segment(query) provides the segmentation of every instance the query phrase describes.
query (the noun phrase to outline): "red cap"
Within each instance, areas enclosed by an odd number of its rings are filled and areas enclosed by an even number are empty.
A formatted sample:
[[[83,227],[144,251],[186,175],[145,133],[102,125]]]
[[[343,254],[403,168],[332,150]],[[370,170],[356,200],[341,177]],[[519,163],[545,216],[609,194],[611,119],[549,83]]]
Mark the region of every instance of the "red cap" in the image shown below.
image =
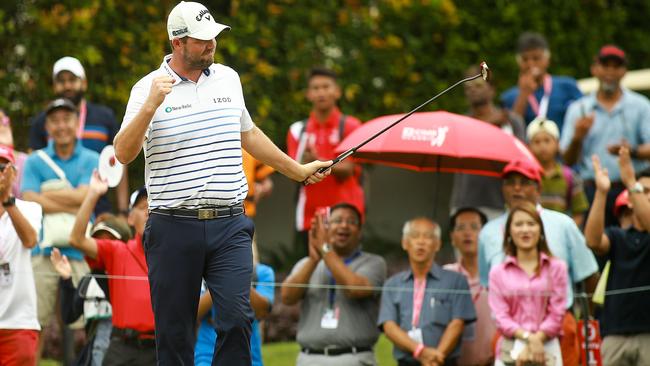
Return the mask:
[[[624,51],[620,48],[614,45],[604,45],[600,50],[598,54],[598,58],[600,62],[610,59],[615,59],[619,61],[624,64],[626,63],[626,55]]]
[[[512,161],[506,165],[502,172],[502,177],[504,177],[508,174],[513,173],[518,173],[530,179],[541,183],[541,173],[537,165],[532,162],[528,160],[516,160]]]
[[[614,215],[618,217],[622,212],[623,209],[628,207],[629,203],[629,195],[628,190],[624,190],[616,198],[613,210],[614,211]]]
[[[0,158],[2,158],[7,160],[13,164],[15,161],[14,157],[13,148],[9,146],[5,145],[0,145]]]

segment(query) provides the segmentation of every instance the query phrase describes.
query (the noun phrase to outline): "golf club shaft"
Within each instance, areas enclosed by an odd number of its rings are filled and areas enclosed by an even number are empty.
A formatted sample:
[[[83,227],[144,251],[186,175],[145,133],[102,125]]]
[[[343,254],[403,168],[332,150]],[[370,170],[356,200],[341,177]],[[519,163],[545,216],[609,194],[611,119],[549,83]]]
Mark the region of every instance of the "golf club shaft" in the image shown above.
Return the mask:
[[[477,75],[463,79],[457,82],[431,98],[423,103],[400,118],[391,124],[375,134],[358,145],[342,153],[332,160],[332,164],[328,167],[319,169],[318,172],[322,173],[329,169],[334,165],[340,162],[346,158],[353,154],[359,149],[382,134],[425,106],[444,94],[459,85],[466,82],[482,77],[481,73],[477,74]]]

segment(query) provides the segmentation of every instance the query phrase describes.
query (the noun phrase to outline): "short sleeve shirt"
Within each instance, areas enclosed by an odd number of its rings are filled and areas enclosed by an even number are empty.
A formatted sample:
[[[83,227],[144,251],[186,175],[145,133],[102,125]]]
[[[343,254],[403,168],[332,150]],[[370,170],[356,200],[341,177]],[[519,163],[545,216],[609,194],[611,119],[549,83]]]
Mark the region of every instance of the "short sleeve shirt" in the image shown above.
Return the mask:
[[[144,151],[145,159],[145,183],[148,193],[149,208],[194,208],[210,206],[230,206],[243,201],[249,192],[242,166],[241,133],[253,129],[254,124],[246,107],[239,75],[233,69],[220,64],[214,64],[203,71],[196,83],[177,75],[168,64],[172,56],[168,55],[164,59],[160,67],[137,82],[132,89],[121,129],[128,126],[141,109],[147,98],[153,79],[159,76],[172,76],[175,81],[170,92],[156,111],[145,133]]]
[[[31,249],[24,247],[22,242],[19,238],[9,214],[5,211],[0,217],[0,265],[8,266],[13,280],[9,286],[0,285],[0,329],[27,329],[40,330],[37,314],[37,299],[33,272],[31,264]],[[17,199],[16,206],[34,229],[38,232],[41,228],[42,212],[41,206],[37,203],[24,201]]]
[[[141,332],[150,332],[154,330],[154,317],[151,302],[149,281],[136,279],[125,280],[124,277],[148,277],[148,269],[140,235],[135,238],[126,243],[116,240],[96,239],[97,247],[97,256],[96,260],[88,259],[89,264],[95,269],[105,269],[108,275],[117,276],[109,279],[109,290],[111,298],[113,316],[112,320],[114,327],[134,329]]]
[[[345,116],[342,132],[340,128],[341,112],[336,107],[327,119],[322,124],[317,120],[313,112],[306,122],[299,121],[292,124],[287,135],[287,154],[295,160],[300,161],[308,145],[318,153],[319,158],[328,160],[336,157],[335,149],[344,138],[361,126],[361,121],[351,116]],[[300,231],[309,230],[311,226],[311,221],[317,209],[345,202],[353,205],[363,214],[365,210],[365,198],[363,189],[360,182],[361,170],[358,165],[353,176],[341,180],[332,175],[326,178],[318,184],[304,186],[300,186],[298,201],[296,208],[296,229]]]
[[[426,290],[417,327],[421,329],[424,345],[431,347],[437,347],[441,337],[450,322],[455,319],[463,320],[466,324],[476,321],[476,314],[468,283],[465,277],[461,274],[443,269],[434,263],[427,275]],[[413,291],[405,291],[414,288],[414,281],[411,269],[397,274],[386,281],[382,294],[380,313],[376,324],[381,327],[388,321],[395,321],[405,332],[413,329]],[[393,352],[395,360],[414,361],[411,355],[396,347]],[[459,339],[454,349],[447,357],[455,358],[460,356],[461,340]]]
[[[547,242],[552,255],[562,260],[568,265],[569,280],[567,288],[567,309],[573,304],[573,284],[582,281],[598,271],[598,267],[595,257],[586,244],[584,236],[570,217],[562,213],[551,210],[541,209],[541,217],[544,227]],[[480,280],[483,286],[488,286],[489,280],[489,275],[491,268],[501,263],[506,259],[503,250],[503,236],[508,213],[490,221],[484,226],[479,235],[479,252],[478,256]]]
[[[540,199],[540,203],[544,208],[566,213],[568,215],[582,214],[588,210],[589,206],[585,192],[584,192],[582,179],[572,170],[568,167],[556,162],[555,169],[550,176],[542,175],[542,190]]]
[[[113,141],[118,129],[118,125],[115,118],[113,111],[108,107],[86,101],[87,114],[80,137],[83,146],[99,153],[100,153],[105,146],[112,145]],[[47,146],[48,140],[48,136],[45,127],[45,113],[42,112],[32,119],[29,137],[29,147],[33,150],[41,149]]]
[[[351,347],[372,347],[378,339],[379,331],[375,325],[379,309],[379,295],[357,299],[349,298],[339,289],[335,290],[333,307],[339,309],[339,320],[337,329],[321,329],[321,320],[326,311],[330,308],[330,290],[317,287],[321,285],[330,285],[331,278],[328,274],[326,264],[321,260],[312,274],[308,285],[314,286],[306,290],[301,306],[301,311],[296,340],[303,347],[315,349],[321,349],[332,346],[340,348]],[[372,286],[381,287],[386,279],[386,264],[383,258],[377,255],[363,252],[348,264],[348,268],[357,274],[366,277]],[[306,263],[307,258],[304,258],[295,265],[291,273],[294,273]]]
[[[608,227],[605,232],[610,241],[610,251],[606,256],[611,262],[610,270],[607,283],[606,290],[610,291],[640,287],[646,287],[650,282],[650,234],[631,228],[626,230],[616,227]],[[650,297],[647,291],[636,291],[636,292],[617,294],[606,297],[601,322],[601,332],[603,336],[612,335],[628,335],[646,333],[650,333]]]
[[[84,147],[80,144],[76,143],[72,156],[65,160],[61,158],[56,154],[52,140],[50,141],[46,148],[42,149],[62,170],[65,174],[66,178],[74,188],[89,184],[93,170],[97,168],[99,156],[96,152]],[[59,179],[55,172],[34,152],[27,159],[24,166],[21,190],[23,194],[28,191],[37,193],[41,193],[41,185],[45,182],[49,180]],[[69,259],[78,260],[83,260],[83,255],[76,249],[69,247],[60,248],[62,254],[65,254]],[[41,254],[49,256],[52,248],[42,249],[38,246],[33,249],[33,254]]]
[[[577,165],[578,172],[584,180],[594,179],[594,173],[591,156],[595,154],[599,157],[603,167],[608,169],[609,176],[614,181],[620,181],[620,174],[617,157],[608,152],[607,147],[612,144],[618,144],[624,139],[634,148],[650,142],[650,103],[645,96],[623,88],[623,97],[609,112],[600,106],[594,93],[585,96],[573,103],[568,109],[560,141],[560,147],[562,151],[567,151],[575,132],[575,126],[578,119],[585,115],[593,113],[595,116],[593,124],[583,141]],[[633,159],[634,170],[638,172],[649,166],[647,161]]]
[[[262,163],[256,159],[246,151],[242,149],[243,157],[243,167],[249,189],[248,194],[244,202],[246,215],[253,218],[256,214],[256,203],[254,202],[255,186],[256,182],[262,181],[276,171],[273,168]]]
[[[578,88],[575,78],[563,76],[552,76],[552,87],[546,117],[556,123],[561,131],[567,109],[572,102],[580,98],[582,94]],[[519,93],[519,88],[515,86],[509,89],[501,95],[501,100],[504,106],[509,109],[513,108],[516,99]],[[537,116],[529,104],[528,104],[524,117],[527,125]],[[541,85],[534,93],[534,97],[539,103],[543,97],[544,93],[544,89]]]

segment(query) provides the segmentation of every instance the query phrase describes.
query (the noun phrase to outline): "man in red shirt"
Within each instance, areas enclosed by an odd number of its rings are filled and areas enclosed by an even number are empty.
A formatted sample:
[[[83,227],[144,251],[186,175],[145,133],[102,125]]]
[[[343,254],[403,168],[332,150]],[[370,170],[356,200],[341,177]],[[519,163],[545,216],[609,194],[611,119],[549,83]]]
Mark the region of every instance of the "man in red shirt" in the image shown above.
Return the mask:
[[[147,192],[142,188],[131,195],[128,223],[135,228],[136,236],[126,243],[116,240],[91,238],[84,234],[96,202],[108,189],[107,183],[99,178],[95,171],[89,185],[88,193],[79,209],[70,239],[71,245],[83,252],[91,267],[105,270],[110,275],[109,282],[113,315],[112,319],[113,327],[110,344],[104,359],[104,365],[156,365],[156,352],[154,336],[154,317],[151,303],[149,283],[147,276],[148,270],[142,243],[142,238],[148,216]]]
[[[331,70],[320,68],[315,68],[309,73],[306,97],[312,104],[312,109],[308,119],[296,122],[291,125],[287,135],[287,154],[300,163],[312,161],[314,159],[329,160],[336,157],[334,150],[341,140],[362,124],[356,117],[344,115],[337,107],[337,103],[341,96],[341,89],[337,83],[336,74]],[[346,160],[332,167],[332,174],[317,185],[301,186],[296,211],[296,226],[306,246],[307,233],[311,226],[311,221],[316,210],[321,207],[332,206],[341,202],[347,202],[355,206],[361,213],[365,213],[365,204],[364,193],[360,183],[361,168],[350,161]]]

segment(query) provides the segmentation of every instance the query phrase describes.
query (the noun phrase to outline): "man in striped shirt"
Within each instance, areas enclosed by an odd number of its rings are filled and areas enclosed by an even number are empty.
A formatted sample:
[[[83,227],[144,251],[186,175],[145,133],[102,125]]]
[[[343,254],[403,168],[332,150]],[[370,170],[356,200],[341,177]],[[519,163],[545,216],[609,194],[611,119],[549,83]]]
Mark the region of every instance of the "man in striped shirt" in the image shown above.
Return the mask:
[[[251,241],[254,229],[252,221],[245,216],[242,202],[249,191],[242,168],[242,147],[259,160],[295,180],[317,183],[330,173],[317,173],[318,168],[327,167],[332,163],[317,161],[301,165],[280,151],[253,122],[245,105],[239,75],[229,67],[214,63],[215,37],[229,27],[218,23],[202,4],[182,1],[169,14],[167,27],[173,53],[165,57],[160,67],[134,84],[121,128],[114,141],[117,159],[124,163],[132,162],[144,146],[145,158],[145,182],[148,193],[150,216],[144,231],[144,240],[155,319],[158,365],[192,364],[198,302],[202,277],[206,281],[217,310],[216,329],[219,336],[213,361],[220,365],[251,365],[250,342],[252,314],[249,302],[249,294],[252,271]]]

